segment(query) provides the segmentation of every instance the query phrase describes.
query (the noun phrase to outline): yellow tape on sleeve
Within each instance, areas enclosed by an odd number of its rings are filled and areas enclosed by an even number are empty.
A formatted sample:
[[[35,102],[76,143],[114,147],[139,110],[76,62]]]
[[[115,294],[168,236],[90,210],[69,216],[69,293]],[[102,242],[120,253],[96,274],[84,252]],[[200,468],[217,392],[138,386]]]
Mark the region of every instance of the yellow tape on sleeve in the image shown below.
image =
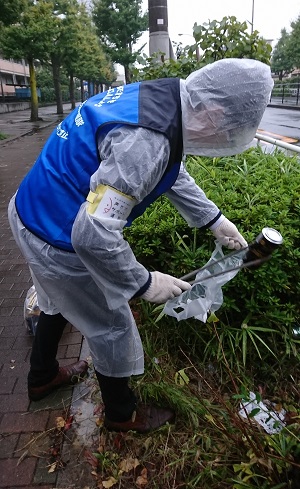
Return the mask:
[[[90,191],[86,199],[89,203],[87,210],[90,215],[97,218],[113,218],[126,220],[130,213],[136,202],[134,198],[123,193],[109,186],[100,184],[97,187],[95,192]]]

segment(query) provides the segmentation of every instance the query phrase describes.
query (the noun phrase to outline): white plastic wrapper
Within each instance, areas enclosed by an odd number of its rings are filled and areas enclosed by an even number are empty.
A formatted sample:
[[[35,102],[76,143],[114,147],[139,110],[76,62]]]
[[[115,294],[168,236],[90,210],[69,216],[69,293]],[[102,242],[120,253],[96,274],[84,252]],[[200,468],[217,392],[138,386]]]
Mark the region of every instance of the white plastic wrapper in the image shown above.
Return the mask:
[[[253,410],[258,412],[252,417],[249,419],[253,419],[269,434],[275,434],[280,432],[286,425],[285,420],[286,411],[283,408],[279,411],[271,410],[261,401],[257,402],[256,396],[254,392],[250,392],[249,397],[250,401],[245,401],[241,403],[240,408],[239,415],[246,419],[248,414],[249,416]]]
[[[27,331],[32,335],[35,335],[37,324],[39,319],[40,311],[38,304],[37,295],[34,285],[28,290],[24,303],[24,318]]]
[[[238,267],[243,263],[243,254],[239,253],[229,256],[220,262],[216,263],[219,260],[224,257],[221,244],[216,240],[216,247],[210,259],[205,266],[211,265],[204,270],[199,271],[196,276],[195,281],[191,289],[172,299],[166,302],[163,312],[170,316],[176,317],[178,321],[193,317],[205,323],[207,319],[208,312],[215,312],[220,308],[223,302],[223,297],[222,286],[235,277],[239,270],[229,271],[230,269]],[[225,272],[213,278],[213,275],[221,272]],[[202,282],[205,277],[206,280]]]

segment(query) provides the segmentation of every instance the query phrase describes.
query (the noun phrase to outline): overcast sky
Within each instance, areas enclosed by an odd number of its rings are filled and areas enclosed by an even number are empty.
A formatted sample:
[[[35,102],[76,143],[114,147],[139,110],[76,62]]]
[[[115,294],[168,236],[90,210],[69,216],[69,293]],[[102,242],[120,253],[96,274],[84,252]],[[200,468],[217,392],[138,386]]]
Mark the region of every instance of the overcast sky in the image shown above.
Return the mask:
[[[193,27],[194,23],[201,24],[210,20],[216,20],[220,21],[224,16],[235,15],[238,21],[242,22],[246,20],[251,22],[252,18],[252,12],[253,0],[168,0],[168,19],[169,33],[171,41],[179,42],[183,42],[184,45],[192,43],[192,39],[187,36],[178,36],[179,33],[192,34]],[[273,48],[280,37],[281,29],[285,28],[290,32],[290,25],[291,21],[296,20],[300,14],[300,0],[254,0],[254,29],[258,30],[261,36],[265,39],[273,39]],[[148,42],[149,37],[149,33],[145,33],[139,43]],[[143,0],[142,5],[144,10],[148,9],[148,0]],[[249,33],[251,28],[249,24]]]

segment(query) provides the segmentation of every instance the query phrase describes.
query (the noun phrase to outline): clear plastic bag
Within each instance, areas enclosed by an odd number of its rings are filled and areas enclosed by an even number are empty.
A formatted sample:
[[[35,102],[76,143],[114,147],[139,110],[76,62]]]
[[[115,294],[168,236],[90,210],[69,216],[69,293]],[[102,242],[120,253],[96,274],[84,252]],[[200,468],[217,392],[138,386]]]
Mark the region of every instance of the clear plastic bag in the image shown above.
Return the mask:
[[[37,324],[39,319],[40,311],[38,304],[37,295],[34,285],[28,290],[24,303],[24,316],[26,328],[29,334],[35,335]]]
[[[205,323],[207,319],[208,312],[215,312],[220,308],[223,302],[223,297],[222,286],[233,278],[237,274],[239,270],[228,271],[234,268],[242,266],[244,253],[230,254],[227,259],[222,250],[222,246],[217,240],[215,249],[206,265],[197,274],[193,285],[191,289],[172,299],[166,302],[163,312],[170,316],[176,317],[178,321],[193,317],[200,320]],[[225,260],[218,262],[222,257]],[[216,277],[211,275],[220,274]]]

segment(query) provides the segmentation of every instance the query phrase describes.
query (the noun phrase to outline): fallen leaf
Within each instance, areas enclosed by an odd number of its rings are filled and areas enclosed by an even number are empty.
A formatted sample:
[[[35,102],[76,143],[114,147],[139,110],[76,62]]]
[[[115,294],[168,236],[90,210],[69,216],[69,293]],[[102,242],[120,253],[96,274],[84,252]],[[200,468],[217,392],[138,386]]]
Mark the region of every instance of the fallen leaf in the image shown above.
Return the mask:
[[[48,473],[52,473],[56,470],[57,466],[57,461],[53,463],[49,466]]]
[[[99,453],[103,453],[105,450],[107,435],[103,433],[102,432],[99,438],[99,442],[98,451]]]
[[[132,313],[136,322],[138,322],[140,320],[141,316],[139,312],[135,310],[132,309]]]
[[[281,412],[283,408],[283,407],[281,403],[278,403],[274,405],[274,408],[276,412]]]
[[[102,481],[102,484],[105,489],[106,487],[106,489],[111,487],[117,483],[117,481],[114,477],[110,477],[108,480],[104,481]]]
[[[119,466],[121,472],[128,472],[137,467],[141,463],[135,458],[136,459],[131,458],[127,458],[129,459],[122,460]]]
[[[99,416],[103,414],[103,406],[99,405],[96,405],[93,411],[94,416],[95,415],[99,415]]]
[[[62,417],[56,417],[55,422],[56,420],[56,427],[59,428],[64,428],[66,423],[65,419]]]
[[[122,433],[118,433],[120,434],[117,434],[117,436],[115,436],[113,440],[113,444],[116,448],[116,449],[120,450],[121,449],[123,444],[124,436]]]
[[[84,456],[86,460],[92,467],[97,468],[99,462],[97,458],[90,452],[87,449],[84,454]]]
[[[143,468],[141,472],[140,477],[139,475],[136,480],[136,484],[138,487],[142,487],[148,484],[147,476],[147,469],[145,468]]]

